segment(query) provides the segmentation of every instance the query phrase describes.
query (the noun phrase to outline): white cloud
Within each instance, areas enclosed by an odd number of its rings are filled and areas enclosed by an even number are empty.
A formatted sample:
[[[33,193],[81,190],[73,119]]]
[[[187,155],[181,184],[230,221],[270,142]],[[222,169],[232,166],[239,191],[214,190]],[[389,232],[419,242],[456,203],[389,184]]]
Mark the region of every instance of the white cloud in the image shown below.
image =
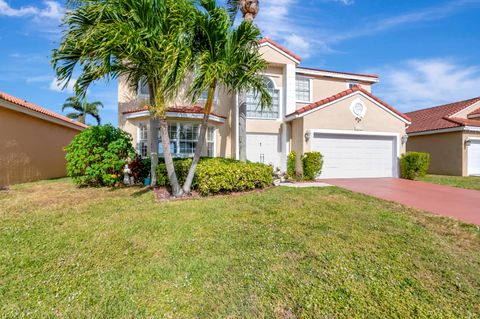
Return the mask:
[[[285,42],[286,47],[291,48],[297,54],[304,58],[308,58],[310,55],[311,45],[307,40],[300,36],[295,34],[291,34],[287,36],[286,35]]]
[[[18,8],[13,8],[4,0],[0,0],[0,15],[12,17],[17,17],[32,16],[42,18],[47,18],[51,19],[60,20],[63,15],[65,11],[62,5],[55,1],[44,1],[45,8],[41,8],[34,6],[25,6]]]
[[[70,94],[74,92],[74,88],[76,81],[77,80],[72,78],[71,80],[70,80],[65,88],[63,88],[64,86],[64,82],[61,82],[59,81],[55,78],[53,78],[50,83],[49,88],[51,91],[58,92],[65,92],[70,93]]]
[[[480,79],[480,66],[467,67],[451,59],[430,59],[420,60],[416,59],[403,62],[393,66],[388,66],[374,70],[369,70],[369,72],[380,74],[380,82],[376,88],[376,93],[401,111],[406,112],[428,107],[480,96],[480,91],[479,87]]]
[[[331,2],[336,2],[347,6],[352,5],[356,2],[353,0],[326,0],[324,1]]]

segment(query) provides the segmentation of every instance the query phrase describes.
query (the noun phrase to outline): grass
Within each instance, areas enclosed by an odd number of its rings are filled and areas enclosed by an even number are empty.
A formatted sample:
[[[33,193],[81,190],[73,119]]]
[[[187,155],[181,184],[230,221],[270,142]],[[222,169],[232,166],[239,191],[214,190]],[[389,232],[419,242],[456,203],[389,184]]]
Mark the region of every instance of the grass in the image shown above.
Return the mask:
[[[335,188],[275,188],[259,193],[156,204],[151,193],[132,188],[116,190],[100,189],[77,189],[67,179],[16,186],[0,195],[0,317],[74,317],[119,318],[145,317],[156,318],[283,318],[426,317],[480,317],[480,232],[478,228],[411,210],[402,206]]]
[[[437,184],[450,186],[467,189],[480,190],[480,177],[474,176],[463,177],[459,176],[432,175],[428,175],[418,180]]]

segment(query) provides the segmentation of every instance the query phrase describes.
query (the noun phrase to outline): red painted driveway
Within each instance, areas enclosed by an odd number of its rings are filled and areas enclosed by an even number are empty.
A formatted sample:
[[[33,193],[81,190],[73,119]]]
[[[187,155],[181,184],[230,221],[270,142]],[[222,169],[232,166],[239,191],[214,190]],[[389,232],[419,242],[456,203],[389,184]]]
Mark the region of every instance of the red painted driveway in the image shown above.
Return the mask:
[[[474,224],[480,225],[480,191],[468,190],[452,187],[416,181],[393,178],[374,178],[372,179],[337,179],[321,180],[324,182],[356,192],[362,193],[383,199],[400,203],[410,207],[427,211],[436,214],[450,217]]]

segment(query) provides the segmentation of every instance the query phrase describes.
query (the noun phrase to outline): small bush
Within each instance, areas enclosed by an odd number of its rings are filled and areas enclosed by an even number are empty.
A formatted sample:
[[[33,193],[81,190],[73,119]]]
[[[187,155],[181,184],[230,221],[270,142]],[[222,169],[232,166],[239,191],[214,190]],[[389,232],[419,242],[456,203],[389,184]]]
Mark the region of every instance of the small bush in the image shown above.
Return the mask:
[[[400,162],[401,174],[402,178],[413,180],[419,177],[422,177],[426,175],[429,167],[430,161],[430,153],[413,152],[409,152],[402,155]]]
[[[295,151],[291,151],[288,155],[287,160],[287,174],[289,178],[293,178],[296,177],[296,153]]]
[[[272,167],[264,164],[250,163],[244,163],[235,160],[219,158],[202,158],[197,167],[193,183],[192,188],[197,190],[200,194],[204,196],[222,193],[227,193],[251,190],[258,188],[264,188],[273,184],[272,171]],[[176,159],[174,163],[178,179],[181,184],[185,181],[192,159]],[[159,186],[168,186],[168,178],[165,164],[162,163],[158,165],[157,176]]]
[[[131,173],[134,178],[135,182],[143,183],[146,178],[150,175],[151,163],[150,158],[146,158],[142,159],[139,155],[134,160],[128,163]]]
[[[128,157],[133,158],[135,153],[132,144],[132,139],[130,135],[122,130],[109,125],[102,126],[93,126],[78,134],[66,148],[67,171],[67,175],[73,178],[74,182],[81,186],[111,186],[121,179],[123,167],[127,163]]]
[[[310,181],[315,179],[317,175],[319,175],[321,171],[323,164],[323,156],[318,152],[306,152],[302,157],[303,172],[303,176],[304,180],[308,180]]]

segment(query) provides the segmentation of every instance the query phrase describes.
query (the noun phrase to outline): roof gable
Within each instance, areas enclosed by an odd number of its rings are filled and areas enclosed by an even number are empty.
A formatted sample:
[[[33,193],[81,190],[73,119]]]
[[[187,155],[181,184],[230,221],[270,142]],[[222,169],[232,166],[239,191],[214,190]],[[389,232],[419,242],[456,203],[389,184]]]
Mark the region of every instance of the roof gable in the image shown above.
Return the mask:
[[[36,117],[55,122],[59,124],[68,126],[73,127],[81,130],[87,128],[89,126],[79,122],[62,115],[49,110],[42,107],[18,98],[9,94],[0,91],[0,100],[10,103],[16,106],[16,111],[20,111]],[[3,105],[4,107],[8,107],[7,105]]]
[[[457,114],[479,102],[480,102],[480,97],[452,103],[433,107],[412,112],[406,113],[408,116],[412,118],[412,125],[407,130],[408,133],[424,132],[466,126],[480,126],[480,121],[456,116]]]
[[[292,61],[298,64],[301,62],[301,57],[293,53],[284,47],[270,39],[269,37],[266,37],[259,41],[261,47],[269,47],[275,51],[281,54]]]
[[[382,100],[359,86],[356,86],[352,88],[341,92],[337,94],[332,96],[310,104],[299,109],[292,113],[287,115],[287,118],[295,118],[303,116],[320,109],[331,105],[339,101],[357,94],[361,94],[375,104],[385,109],[409,125],[411,121],[409,117],[402,113],[398,111]]]

